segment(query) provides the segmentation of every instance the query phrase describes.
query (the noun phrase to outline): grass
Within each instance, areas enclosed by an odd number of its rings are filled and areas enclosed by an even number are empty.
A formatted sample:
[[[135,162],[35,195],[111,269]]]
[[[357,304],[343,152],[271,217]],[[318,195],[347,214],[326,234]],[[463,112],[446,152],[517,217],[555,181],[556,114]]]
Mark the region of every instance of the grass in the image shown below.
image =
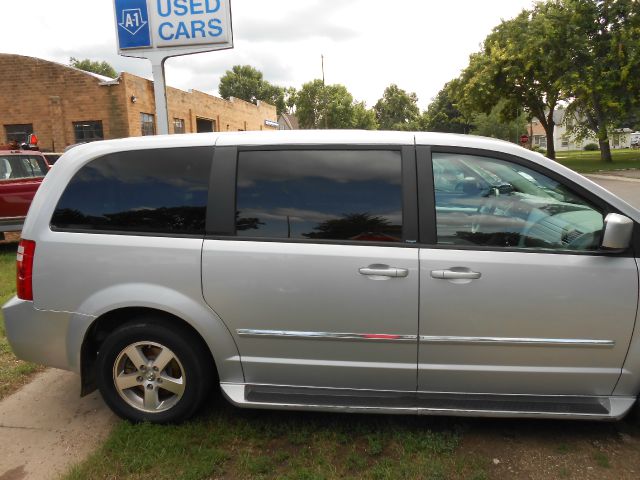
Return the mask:
[[[566,166],[581,173],[590,173],[598,171],[607,171],[623,169],[632,169],[630,168],[640,169],[640,149],[626,149],[622,150],[612,150],[613,162],[607,163],[600,161],[600,151],[591,152],[589,151],[564,151],[556,152],[556,160]]]
[[[308,413],[251,411],[234,409],[221,401],[196,420],[182,425],[158,426],[149,424],[133,425],[127,422],[118,424],[105,444],[85,462],[73,469],[67,476],[67,480],[94,478],[141,479],[147,478],[168,479],[178,478],[185,479],[231,478],[236,479],[403,479],[488,478],[484,463],[459,451],[461,436],[454,420],[388,416],[322,414]]]
[[[603,468],[610,468],[610,463],[608,458],[606,454],[600,451],[599,451],[595,453],[594,452],[593,458],[598,466],[602,467]]]
[[[0,399],[15,391],[21,386],[28,382],[32,375],[41,368],[37,365],[19,360],[14,355],[6,338],[4,319],[0,312]],[[3,304],[15,294],[15,268],[17,243],[2,243],[0,246],[0,303]]]

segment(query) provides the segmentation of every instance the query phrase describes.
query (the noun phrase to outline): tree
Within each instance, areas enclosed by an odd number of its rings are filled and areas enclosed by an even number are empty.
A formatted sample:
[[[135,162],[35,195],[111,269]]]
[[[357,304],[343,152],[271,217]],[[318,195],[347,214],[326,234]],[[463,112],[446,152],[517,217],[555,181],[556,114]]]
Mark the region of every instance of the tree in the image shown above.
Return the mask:
[[[546,132],[549,158],[555,159],[555,149],[553,143],[555,124],[553,114],[560,101],[564,99],[563,92],[571,65],[571,58],[567,47],[572,28],[560,0],[539,3],[531,10],[525,10],[512,20],[504,21],[484,40],[482,51],[471,55],[469,65],[463,72],[460,78],[458,94],[462,100],[463,110],[490,113],[502,99],[500,115],[504,118],[518,116],[517,110],[526,110],[528,115],[537,118]]]
[[[317,79],[303,85],[296,95],[296,115],[301,127],[307,129],[348,129],[353,128],[374,129],[377,125],[373,114],[363,102],[356,102],[345,86],[340,84],[330,85],[324,85],[323,80]]]
[[[272,84],[264,79],[262,72],[249,65],[236,65],[226,72],[221,78],[219,86],[219,95],[223,98],[227,100],[232,97],[238,98],[255,104],[259,101],[264,101],[272,105],[276,106],[277,113],[280,114],[288,111],[287,104],[287,100],[293,89],[288,89]]]
[[[612,162],[609,138],[611,129],[619,126],[640,103],[640,90],[637,79],[640,74],[640,4],[633,0],[564,0],[562,4],[565,14],[570,20],[573,30],[568,47],[571,57],[569,65],[570,74],[564,84],[567,93],[572,99],[567,111],[568,127],[580,139],[594,133],[598,140],[602,161]]]
[[[375,112],[373,109],[368,109],[365,102],[355,102],[353,105],[353,116],[352,127],[356,129],[373,130],[378,130],[378,124]]]
[[[394,84],[386,88],[381,99],[379,99],[374,108],[378,122],[380,128],[386,130],[409,130],[418,119],[420,112],[417,103],[418,99],[415,93],[408,93]]]
[[[249,65],[234,65],[231,70],[227,70],[220,80],[219,89],[219,93],[221,97],[227,100],[232,97],[238,98],[253,103],[260,99],[264,91],[264,80],[262,72]]]
[[[116,70],[108,63],[105,61],[100,62],[87,59],[80,60],[74,57],[70,57],[69,65],[75,68],[85,71],[94,73],[105,76],[111,78],[117,78],[118,74]]]
[[[488,114],[484,113],[475,114],[473,118],[473,125],[472,134],[477,135],[496,138],[517,143],[521,135],[527,133],[527,129],[526,125],[527,121],[526,114],[522,111],[519,116],[505,121],[504,112],[504,101],[497,104]]]
[[[446,84],[429,105],[426,112],[424,112],[418,121],[418,129],[426,131],[469,134],[473,127],[471,116],[465,114],[458,109],[459,100],[455,96],[455,89],[456,79]]]

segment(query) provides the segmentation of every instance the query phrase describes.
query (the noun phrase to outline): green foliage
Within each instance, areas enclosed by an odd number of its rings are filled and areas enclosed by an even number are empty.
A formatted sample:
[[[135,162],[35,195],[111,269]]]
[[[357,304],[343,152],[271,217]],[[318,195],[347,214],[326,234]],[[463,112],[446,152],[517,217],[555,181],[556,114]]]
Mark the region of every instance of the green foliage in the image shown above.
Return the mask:
[[[93,61],[89,59],[85,59],[81,60],[74,57],[71,57],[69,61],[69,65],[84,71],[90,72],[105,76],[111,78],[117,78],[118,74],[116,70],[108,63],[105,61],[100,62],[98,61]]]
[[[222,98],[227,99],[233,97],[254,103],[262,97],[265,81],[261,72],[249,65],[234,65],[231,70],[227,70],[221,78],[219,86],[219,93]]]
[[[532,10],[523,10],[516,18],[500,23],[485,40],[481,51],[471,55],[469,65],[463,72],[455,87],[461,110],[469,113],[480,112],[488,114],[500,103],[502,109],[498,112],[505,120],[513,119],[515,111],[524,109],[529,117],[536,116],[547,133],[547,138],[553,138],[554,123],[553,113],[559,101],[563,99],[563,86],[572,60],[564,47],[571,30],[558,1],[551,1],[546,3],[537,3]],[[555,154],[552,143],[549,142],[549,156],[553,159]]]
[[[522,111],[519,116],[515,111],[513,119],[505,120],[505,112],[504,100],[496,105],[488,114],[482,113],[474,115],[473,120],[473,126],[472,134],[477,135],[491,137],[513,142],[518,144],[520,135],[527,133],[526,123],[527,123],[526,115]]]
[[[361,415],[337,415],[312,413],[243,411],[221,402],[193,421],[178,425],[163,426],[122,422],[117,425],[104,445],[88,459],[68,473],[66,479],[103,478],[135,479],[144,478],[173,479],[235,478],[240,479],[355,479],[472,478],[485,473],[480,463],[461,448],[461,437],[455,425],[445,420],[389,416]]]
[[[445,85],[428,107],[427,111],[423,113],[418,121],[418,130],[449,133],[457,133],[468,134],[473,127],[471,118],[467,116],[458,108],[459,100],[456,96],[456,90],[457,78]]]
[[[285,88],[272,84],[264,79],[262,72],[249,65],[236,65],[226,72],[221,78],[219,86],[219,94],[222,98],[227,99],[233,97],[241,99],[255,104],[258,101],[263,101],[276,106],[278,114],[290,111],[292,100],[295,96],[295,89],[291,88]]]
[[[409,93],[393,84],[386,88],[381,99],[379,99],[374,108],[378,122],[380,128],[386,130],[411,130],[415,125],[419,118],[420,112],[417,103],[418,99],[415,93]]]
[[[593,143],[589,143],[584,146],[584,150],[587,151],[598,151],[599,149],[599,148],[598,144]]]
[[[352,127],[357,129],[372,130],[378,130],[378,124],[375,112],[373,109],[368,109],[365,102],[355,102],[353,105],[353,118]]]
[[[602,467],[603,468],[609,468],[611,467],[609,459],[605,453],[600,451],[594,453],[593,457],[598,466]]]
[[[301,127],[307,129],[348,129],[352,128],[369,129],[377,129],[377,124],[372,110],[368,110],[363,102],[356,102],[345,86],[340,84],[330,85],[324,85],[322,80],[316,79],[303,85],[296,95],[296,115]]]
[[[628,116],[627,112],[638,107],[640,100],[640,88],[637,79],[640,74],[640,3],[634,0],[562,0],[562,10],[572,28],[572,34],[564,47],[570,52],[572,61],[568,68],[569,74],[564,83],[564,88],[572,100],[567,112],[578,121],[569,126],[570,131],[580,139],[595,134],[599,141],[603,161],[612,161],[609,143],[609,131]]]
[[[535,152],[540,153],[545,156],[547,152],[546,149],[539,147],[541,146],[533,145],[531,148],[531,150]]]
[[[580,151],[558,152],[558,162],[576,171],[583,173],[621,169],[640,169],[640,150],[630,149],[619,149],[612,152],[614,162],[603,162],[599,151],[586,151],[582,150]]]

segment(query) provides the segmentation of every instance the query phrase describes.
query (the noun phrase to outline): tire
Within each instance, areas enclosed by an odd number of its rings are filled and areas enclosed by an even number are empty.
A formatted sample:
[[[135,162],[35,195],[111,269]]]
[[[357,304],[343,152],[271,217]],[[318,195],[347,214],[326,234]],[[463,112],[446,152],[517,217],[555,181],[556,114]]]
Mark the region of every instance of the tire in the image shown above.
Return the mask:
[[[199,339],[181,325],[171,325],[170,321],[139,318],[117,329],[106,338],[99,350],[97,358],[97,385],[106,403],[117,415],[132,422],[177,423],[186,420],[195,413],[209,393],[214,379],[211,372],[215,370],[210,354]]]

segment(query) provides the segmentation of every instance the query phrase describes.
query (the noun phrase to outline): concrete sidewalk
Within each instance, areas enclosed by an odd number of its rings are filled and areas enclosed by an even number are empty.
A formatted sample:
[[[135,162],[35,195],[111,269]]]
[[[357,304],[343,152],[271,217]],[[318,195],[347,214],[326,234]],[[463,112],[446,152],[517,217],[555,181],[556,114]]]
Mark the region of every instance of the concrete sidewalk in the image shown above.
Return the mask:
[[[70,466],[81,461],[96,449],[107,436],[117,419],[108,409],[97,392],[83,398],[79,397],[80,381],[78,376],[72,373],[54,369],[48,369],[35,377],[33,381],[15,393],[0,402],[0,480],[18,480],[29,479],[40,480],[57,478],[68,470]]]

